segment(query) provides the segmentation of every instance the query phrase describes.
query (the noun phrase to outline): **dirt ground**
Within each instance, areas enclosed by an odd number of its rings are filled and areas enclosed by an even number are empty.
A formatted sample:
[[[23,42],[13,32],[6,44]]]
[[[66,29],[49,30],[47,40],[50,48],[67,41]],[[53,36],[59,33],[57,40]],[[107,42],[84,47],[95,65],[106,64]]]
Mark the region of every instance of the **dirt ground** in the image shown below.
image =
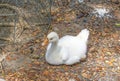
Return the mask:
[[[20,47],[15,45],[14,48],[19,48],[14,52],[8,52],[11,54],[5,58],[3,62],[2,61],[3,66],[1,70],[1,78],[3,78],[7,81],[120,81],[120,25],[119,27],[120,21],[120,2],[116,0],[112,0],[111,2],[105,3],[103,4],[99,3],[87,2],[86,0],[86,4],[79,4],[75,5],[75,9],[68,6],[56,7],[52,7],[52,19],[53,21],[51,25],[52,30],[47,31],[49,32],[52,31],[56,31],[59,35],[61,37],[67,35],[77,35],[82,29],[87,28],[90,32],[90,36],[88,42],[88,51],[86,60],[83,62],[78,63],[74,65],[69,66],[65,65],[56,66],[50,65],[46,62],[44,58],[46,49],[46,47],[42,47],[41,44],[45,37],[41,36],[36,38],[31,41],[28,42],[21,46]],[[106,15],[99,16],[99,13],[96,13],[98,12],[93,10],[97,7],[100,8],[110,9],[108,13],[109,17]],[[34,31],[38,33],[39,30]]]

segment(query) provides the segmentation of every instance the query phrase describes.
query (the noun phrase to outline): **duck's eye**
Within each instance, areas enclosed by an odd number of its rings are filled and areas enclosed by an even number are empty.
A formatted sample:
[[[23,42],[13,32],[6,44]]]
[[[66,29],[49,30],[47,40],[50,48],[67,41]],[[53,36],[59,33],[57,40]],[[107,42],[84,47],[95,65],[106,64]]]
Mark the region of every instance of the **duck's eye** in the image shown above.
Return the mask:
[[[53,38],[48,39],[51,40],[53,40]]]

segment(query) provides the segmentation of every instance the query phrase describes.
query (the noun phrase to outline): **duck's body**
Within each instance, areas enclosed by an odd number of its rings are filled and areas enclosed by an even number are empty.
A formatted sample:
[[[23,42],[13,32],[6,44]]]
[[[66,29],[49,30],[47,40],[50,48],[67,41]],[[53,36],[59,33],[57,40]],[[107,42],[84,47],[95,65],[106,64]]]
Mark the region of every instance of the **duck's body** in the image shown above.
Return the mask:
[[[86,57],[87,47],[87,42],[89,34],[89,31],[86,29],[82,30],[77,36],[68,36],[70,35],[65,36],[60,39],[50,43],[47,48],[47,51],[45,57],[46,60],[49,64],[58,65],[62,64],[71,65],[80,61],[80,59],[84,58]],[[53,34],[49,35],[48,36],[48,40],[50,35],[51,36]]]

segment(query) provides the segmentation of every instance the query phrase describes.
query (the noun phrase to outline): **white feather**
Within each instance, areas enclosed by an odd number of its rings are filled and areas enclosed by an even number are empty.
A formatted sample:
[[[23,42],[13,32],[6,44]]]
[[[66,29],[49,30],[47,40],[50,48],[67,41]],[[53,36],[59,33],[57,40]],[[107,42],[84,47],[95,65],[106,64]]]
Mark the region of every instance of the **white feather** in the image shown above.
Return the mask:
[[[80,61],[81,58],[85,58],[86,57],[87,47],[87,42],[89,34],[89,31],[86,29],[82,30],[77,36],[72,36],[68,35],[63,37],[62,38],[52,42],[48,45],[47,50],[45,57],[47,62],[54,65],[58,65],[62,64],[71,65]],[[56,38],[54,36],[54,34],[52,35],[51,32],[48,36],[49,39],[49,36],[52,37]],[[57,41],[57,42],[55,45],[54,43]]]

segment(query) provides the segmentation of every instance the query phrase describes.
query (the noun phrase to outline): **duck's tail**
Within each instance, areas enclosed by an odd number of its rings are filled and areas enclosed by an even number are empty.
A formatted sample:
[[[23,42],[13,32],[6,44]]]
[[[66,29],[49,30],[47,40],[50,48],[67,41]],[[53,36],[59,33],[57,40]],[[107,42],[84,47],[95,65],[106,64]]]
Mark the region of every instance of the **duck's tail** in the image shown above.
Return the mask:
[[[87,42],[89,35],[89,30],[88,29],[84,29],[76,36],[78,37],[82,40],[86,42]]]

